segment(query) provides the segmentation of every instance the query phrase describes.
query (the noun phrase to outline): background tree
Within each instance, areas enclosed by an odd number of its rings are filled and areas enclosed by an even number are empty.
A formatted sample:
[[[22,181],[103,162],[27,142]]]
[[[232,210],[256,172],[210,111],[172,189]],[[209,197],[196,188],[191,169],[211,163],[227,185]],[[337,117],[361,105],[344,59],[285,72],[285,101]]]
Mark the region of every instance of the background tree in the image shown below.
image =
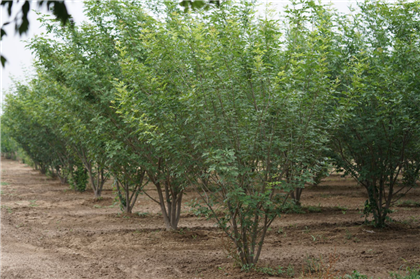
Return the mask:
[[[10,159],[16,157],[16,154],[18,150],[18,146],[15,140],[11,137],[10,133],[7,128],[8,127],[3,126],[1,130],[1,154],[5,156],[5,158]]]
[[[344,27],[342,57],[342,65],[345,65],[338,77],[343,80],[343,86],[337,99],[336,110],[345,115],[342,123],[337,126],[332,138],[332,145],[335,151],[336,164],[354,177],[367,190],[368,198],[365,205],[364,215],[373,214],[373,225],[380,227],[384,226],[392,204],[399,197],[414,186],[419,174],[419,151],[417,141],[419,137],[420,125],[419,81],[414,74],[419,71],[419,16],[412,11],[419,11],[420,3],[416,1],[411,3],[399,2],[393,5],[378,1],[374,2],[367,1],[359,5],[360,11],[354,15],[351,22],[342,22]],[[410,183],[404,183],[399,177],[404,173],[410,177]]]

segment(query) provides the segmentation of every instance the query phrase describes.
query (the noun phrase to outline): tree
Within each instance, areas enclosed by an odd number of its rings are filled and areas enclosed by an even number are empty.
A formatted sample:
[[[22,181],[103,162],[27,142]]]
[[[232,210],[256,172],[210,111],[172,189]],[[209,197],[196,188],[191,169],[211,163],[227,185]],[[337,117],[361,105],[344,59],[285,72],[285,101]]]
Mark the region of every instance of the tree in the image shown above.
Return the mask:
[[[65,171],[70,154],[68,154],[62,137],[50,126],[45,121],[44,115],[48,114],[48,110],[45,114],[44,109],[39,101],[39,95],[33,94],[33,90],[34,82],[27,86],[18,84],[16,93],[7,95],[5,107],[5,112],[2,118],[4,126],[2,128],[9,132],[11,137],[17,142],[34,162],[36,169],[38,166],[43,174],[48,171],[53,175],[58,175],[62,180],[66,175]]]
[[[298,20],[302,26],[308,26],[317,13],[326,10],[310,1],[302,1],[302,7],[288,10],[288,24],[284,31],[280,27],[280,23],[268,16],[260,18],[255,16],[255,7],[250,3],[242,2],[231,6],[227,4],[207,18],[212,23],[207,25],[196,23],[189,38],[189,44],[195,81],[187,98],[193,112],[191,120],[196,131],[194,144],[203,152],[201,174],[196,174],[195,181],[201,186],[203,199],[210,208],[219,225],[233,242],[237,252],[237,260],[244,267],[254,266],[258,261],[268,229],[274,220],[281,215],[290,192],[312,180],[311,168],[318,163],[320,151],[324,149],[327,142],[327,130],[330,120],[324,118],[324,105],[335,90],[335,82],[329,79],[325,50],[332,43],[322,35],[322,30],[329,27],[322,22],[312,30],[301,28],[298,32],[293,25]]]
[[[5,158],[10,159],[15,157],[18,149],[17,144],[14,139],[10,136],[10,133],[7,128],[8,127],[2,126],[1,133],[1,154],[5,156]]]
[[[420,135],[420,115],[419,82],[414,73],[419,72],[419,32],[420,20],[415,12],[420,10],[420,2],[416,1],[411,3],[399,2],[394,5],[378,1],[372,2],[366,1],[359,4],[360,12],[354,15],[351,22],[344,23],[341,57],[343,66],[338,77],[343,80],[340,94],[336,100],[336,112],[344,115],[342,123],[337,126],[332,138],[332,145],[335,151],[336,164],[350,174],[366,189],[368,196],[364,211],[366,218],[371,212],[373,216],[373,224],[378,227],[384,227],[394,201],[410,189],[415,186],[419,176],[420,165],[418,159],[420,155],[417,140]],[[401,181],[400,174],[411,178]]]
[[[157,11],[164,9],[163,19],[162,23],[146,14],[144,10],[137,8],[138,33],[124,32],[120,42],[125,42],[120,48],[120,64],[123,75],[114,85],[118,92],[115,102],[122,119],[129,125],[136,139],[133,143],[129,145],[132,151],[142,158],[142,166],[146,171],[148,178],[155,186],[158,196],[154,198],[146,192],[144,193],[160,205],[165,225],[168,230],[177,230],[181,212],[182,199],[187,185],[186,172],[195,166],[195,162],[191,160],[188,150],[193,151],[192,135],[185,125],[187,112],[180,99],[179,83],[176,78],[175,64],[173,60],[179,52],[173,45],[168,30],[176,28],[178,17],[181,13],[177,4],[167,3],[162,7],[156,7]],[[127,21],[119,23],[121,30],[125,30],[132,22]],[[133,44],[137,48],[136,52],[128,51]],[[139,59],[138,53],[143,54]]]

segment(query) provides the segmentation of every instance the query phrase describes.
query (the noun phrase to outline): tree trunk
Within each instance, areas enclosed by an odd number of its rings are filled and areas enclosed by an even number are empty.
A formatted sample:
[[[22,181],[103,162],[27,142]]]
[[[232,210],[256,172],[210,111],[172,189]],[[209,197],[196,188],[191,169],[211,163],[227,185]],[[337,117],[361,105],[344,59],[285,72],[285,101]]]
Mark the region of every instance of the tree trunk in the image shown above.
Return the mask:
[[[296,205],[300,207],[301,205],[300,199],[301,197],[302,191],[303,193],[303,188],[296,188],[295,190],[290,192],[291,197],[293,201]]]

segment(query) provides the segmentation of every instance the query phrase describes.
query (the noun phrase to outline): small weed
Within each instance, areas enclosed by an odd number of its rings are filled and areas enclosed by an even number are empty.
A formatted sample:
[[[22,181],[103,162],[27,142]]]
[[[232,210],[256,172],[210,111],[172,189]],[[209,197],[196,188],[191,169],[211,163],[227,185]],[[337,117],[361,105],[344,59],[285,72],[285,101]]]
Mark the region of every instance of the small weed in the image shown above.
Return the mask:
[[[7,182],[1,182],[1,186],[7,186],[10,184]]]
[[[281,235],[282,233],[283,237],[286,237],[287,236],[287,232],[282,229],[284,228],[280,227],[276,232],[276,234],[277,234]]]
[[[415,201],[411,200],[407,200],[399,202],[397,204],[398,207],[420,207],[420,202]]]
[[[32,200],[28,201],[30,202],[29,206],[31,207],[35,207],[38,206],[36,203],[37,200]]]
[[[314,242],[316,242],[317,239],[316,236],[312,235],[311,236]]]
[[[346,279],[367,279],[369,278],[365,275],[360,274],[358,271],[354,270],[352,274],[347,274],[343,277],[341,278]]]
[[[1,190],[0,191],[0,195],[11,197],[16,196],[16,194],[10,193],[6,193]]]
[[[111,205],[107,207],[109,208],[113,208],[118,205],[120,204],[118,203],[120,202],[116,201]]]
[[[348,208],[344,206],[336,205],[338,206],[334,206],[333,208],[334,210],[338,210],[342,212],[342,214],[346,214],[346,213],[348,210]]]
[[[346,228],[346,233],[345,237],[348,241],[349,240],[353,237],[349,230],[347,229]]]
[[[212,214],[211,210],[206,206],[203,206],[198,199],[192,199],[191,201],[186,203],[187,206],[190,206],[190,211],[196,216],[200,217],[204,217],[207,219],[209,219]]]
[[[338,278],[338,271],[335,271],[335,264],[339,261],[339,257],[334,250],[334,252],[328,255],[328,260],[324,260],[321,255],[320,257],[307,256],[306,261],[306,265],[302,269],[302,274],[304,278],[314,278],[333,279]]]
[[[303,233],[309,233],[310,231],[310,230],[306,225],[305,227],[305,231],[304,229]]]
[[[255,268],[255,271],[268,275],[273,276],[280,276],[285,275],[292,278],[293,276],[294,278],[295,273],[293,265],[289,264],[286,270],[281,266],[276,267],[278,268],[264,267],[259,267]]]
[[[317,206],[309,206],[307,207],[307,211],[313,213],[317,213],[322,211],[320,205],[320,204]]]
[[[273,276],[277,276],[281,275],[285,273],[285,271],[283,271],[283,267],[280,266],[276,269],[274,269],[270,267],[262,267],[256,268],[256,271],[267,275]]]
[[[293,265],[289,264],[286,271],[286,275],[292,278],[295,276],[295,270]]]
[[[178,233],[181,235],[185,235],[185,233],[183,229],[181,229],[183,228],[179,229]]]
[[[320,270],[321,263],[322,261],[322,257],[318,258],[311,256],[306,256],[305,260],[304,273],[308,273],[311,274],[316,272]]]
[[[147,212],[135,212],[136,216],[137,214],[138,216],[143,218],[144,217],[148,216],[150,214]]]
[[[410,216],[408,220],[404,220],[400,222],[403,224],[408,225],[419,222],[419,219],[415,216]]]
[[[102,206],[100,205],[94,205],[93,208],[102,208]]]
[[[361,240],[351,234],[349,230],[347,229],[346,228],[345,239],[348,240],[353,240],[353,242],[357,243],[361,242],[359,241]]]
[[[400,273],[401,271],[397,273],[391,272],[390,274],[391,278],[398,279],[416,279],[420,278],[420,264],[419,266],[415,268],[411,267],[406,267],[405,271],[405,275]]]

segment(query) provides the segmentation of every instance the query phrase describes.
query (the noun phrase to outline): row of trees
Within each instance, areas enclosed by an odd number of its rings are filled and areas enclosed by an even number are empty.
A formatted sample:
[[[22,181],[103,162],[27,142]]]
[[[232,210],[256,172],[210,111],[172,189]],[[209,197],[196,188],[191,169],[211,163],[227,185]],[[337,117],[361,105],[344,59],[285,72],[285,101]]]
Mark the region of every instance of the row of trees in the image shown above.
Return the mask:
[[[109,1],[100,3],[92,0],[84,3],[89,21],[80,26],[63,26],[47,17],[41,18],[48,35],[34,38],[28,46],[36,56],[37,75],[26,85],[20,84],[7,96],[2,120],[11,136],[43,171],[50,169],[64,180],[69,179],[78,185],[88,178],[95,197],[100,197],[105,180],[114,179],[123,211],[131,212],[139,194],[144,193],[160,205],[166,229],[177,229],[185,188],[194,187],[220,226],[236,246],[241,264],[249,266],[257,263],[268,227],[282,211],[290,194],[298,201],[305,183],[310,183],[325,166],[327,158],[365,187],[369,197],[365,206],[365,214],[372,213],[374,226],[383,226],[396,195],[415,186],[419,177],[420,81],[417,76],[420,69],[420,1],[392,3],[365,1],[350,15],[342,15],[328,7],[308,0],[294,1],[280,17],[267,9],[261,16],[253,1],[227,1],[210,9],[186,12],[176,3]],[[142,189],[146,183],[154,184],[157,196]]]

